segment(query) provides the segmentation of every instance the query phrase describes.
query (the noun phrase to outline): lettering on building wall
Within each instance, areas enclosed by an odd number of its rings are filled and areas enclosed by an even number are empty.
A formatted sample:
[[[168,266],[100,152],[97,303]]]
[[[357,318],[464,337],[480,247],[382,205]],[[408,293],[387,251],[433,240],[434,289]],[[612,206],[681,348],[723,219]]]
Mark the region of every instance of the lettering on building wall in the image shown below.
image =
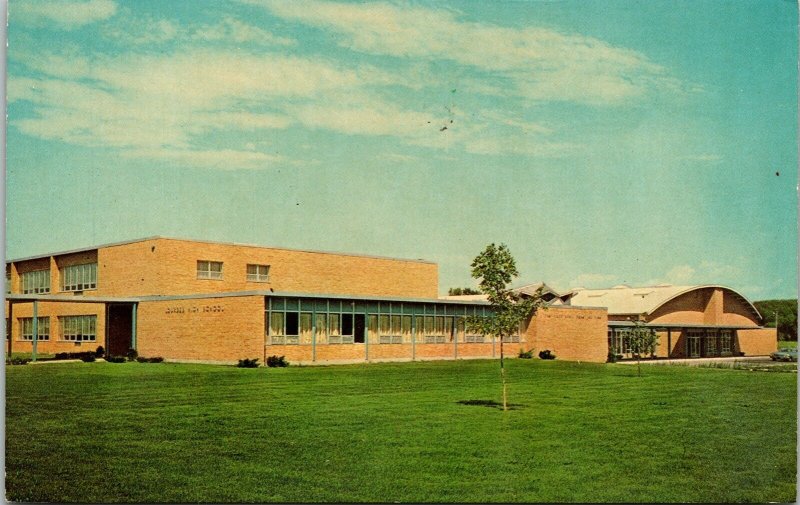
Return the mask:
[[[603,318],[597,314],[597,316],[585,315],[560,314],[559,314],[542,314],[542,318],[557,319],[596,319],[598,320]]]
[[[185,314],[202,313],[213,313],[224,312],[224,307],[217,305],[201,305],[203,306],[179,307],[167,307],[165,311],[166,314]]]

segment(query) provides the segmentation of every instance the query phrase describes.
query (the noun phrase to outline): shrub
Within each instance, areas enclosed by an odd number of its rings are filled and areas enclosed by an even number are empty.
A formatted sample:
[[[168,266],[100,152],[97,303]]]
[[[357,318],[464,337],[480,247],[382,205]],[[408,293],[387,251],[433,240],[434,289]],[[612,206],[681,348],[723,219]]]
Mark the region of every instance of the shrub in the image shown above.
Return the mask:
[[[104,356],[105,352],[103,346],[98,346],[95,352],[95,356],[98,358],[102,358]]]
[[[614,363],[623,358],[622,354],[618,354],[613,352],[609,352],[608,355],[607,362],[610,363]]]
[[[520,349],[518,357],[524,359],[532,359],[533,357],[533,349],[526,351],[522,350],[524,349]]]
[[[106,356],[105,360],[108,362],[113,363],[122,363],[127,361],[126,357],[122,356]]]
[[[244,368],[256,368],[259,366],[258,363],[258,358],[254,358],[256,359],[240,359],[237,365],[237,367]]]
[[[148,358],[142,357],[138,357],[137,356],[136,361],[140,363],[159,363],[163,362],[164,358],[162,357],[154,357]]]
[[[290,364],[285,360],[285,356],[281,356],[279,357],[274,355],[267,358],[267,367],[286,367]]]
[[[85,362],[94,362],[97,356],[96,351],[86,351],[82,352],[66,352],[56,353],[52,360],[58,360],[79,359]]]
[[[548,360],[552,360],[556,358],[556,355],[554,354],[549,350],[543,350],[538,353],[540,359]]]
[[[135,349],[131,348],[127,350],[126,357],[129,361],[134,361],[138,357],[138,353]]]
[[[6,360],[6,364],[17,365],[24,365],[31,361],[31,359],[29,358],[14,357],[12,358],[7,358]]]

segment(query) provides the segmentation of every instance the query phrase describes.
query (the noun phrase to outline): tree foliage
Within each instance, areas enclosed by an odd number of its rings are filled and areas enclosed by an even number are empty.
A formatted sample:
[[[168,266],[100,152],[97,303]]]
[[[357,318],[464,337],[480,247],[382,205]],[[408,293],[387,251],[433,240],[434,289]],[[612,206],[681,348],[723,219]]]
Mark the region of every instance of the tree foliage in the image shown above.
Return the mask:
[[[763,319],[764,326],[774,328],[776,312],[778,320],[778,336],[780,340],[797,340],[797,325],[798,303],[797,299],[781,299],[777,300],[754,301],[754,305],[760,313]]]
[[[467,287],[463,288],[457,287],[455,288],[449,288],[448,293],[449,296],[470,295],[478,295],[482,293],[478,290]]]
[[[635,356],[637,360],[638,375],[641,375],[641,370],[640,361],[642,357],[651,356],[655,354],[658,343],[658,334],[651,328],[646,327],[642,322],[637,321],[629,333],[629,346],[631,354]]]
[[[519,275],[514,259],[505,243],[498,246],[492,243],[474,259],[471,265],[473,278],[478,279],[480,291],[486,295],[491,308],[490,315],[482,317],[472,317],[468,319],[468,324],[472,330],[484,335],[493,336],[500,340],[500,364],[503,389],[503,409],[507,410],[507,394],[505,377],[503,341],[518,331],[521,323],[534,314],[538,308],[542,306],[541,290],[533,296],[523,298],[508,287],[511,281]]]

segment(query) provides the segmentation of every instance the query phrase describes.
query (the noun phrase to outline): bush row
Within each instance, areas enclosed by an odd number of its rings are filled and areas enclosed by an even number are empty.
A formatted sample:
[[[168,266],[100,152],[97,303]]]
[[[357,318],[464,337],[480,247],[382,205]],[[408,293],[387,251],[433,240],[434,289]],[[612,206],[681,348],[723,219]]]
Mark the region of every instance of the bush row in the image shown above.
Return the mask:
[[[287,362],[284,356],[278,356],[275,355],[267,357],[266,364],[269,367],[285,367],[289,366],[288,360]],[[242,368],[256,368],[260,365],[258,363],[259,359],[255,358],[253,359],[240,359],[236,366]]]

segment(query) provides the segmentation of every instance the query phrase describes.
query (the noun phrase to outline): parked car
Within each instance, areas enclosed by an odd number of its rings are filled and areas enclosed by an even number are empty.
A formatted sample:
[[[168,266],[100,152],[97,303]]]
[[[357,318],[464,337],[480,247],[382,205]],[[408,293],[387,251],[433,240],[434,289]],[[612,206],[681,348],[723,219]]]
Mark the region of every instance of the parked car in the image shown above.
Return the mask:
[[[770,354],[770,358],[774,361],[791,361],[795,362],[798,361],[797,349],[783,348]]]

